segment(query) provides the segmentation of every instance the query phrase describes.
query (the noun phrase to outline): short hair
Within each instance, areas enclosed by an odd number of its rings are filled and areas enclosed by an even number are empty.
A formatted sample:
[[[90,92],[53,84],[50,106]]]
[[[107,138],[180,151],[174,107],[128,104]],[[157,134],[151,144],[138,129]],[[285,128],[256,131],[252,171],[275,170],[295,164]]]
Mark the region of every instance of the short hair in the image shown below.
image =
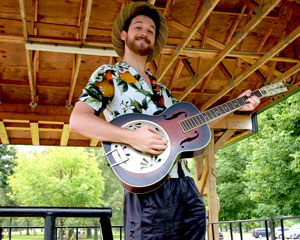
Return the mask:
[[[123,28],[124,31],[128,32],[129,27],[133,18],[137,17],[135,16],[143,15],[148,17],[152,19],[155,24],[156,28],[156,32],[155,37],[157,37],[159,32],[160,24],[160,17],[157,11],[153,9],[148,7],[149,6],[143,6],[135,8],[133,13],[126,21]]]

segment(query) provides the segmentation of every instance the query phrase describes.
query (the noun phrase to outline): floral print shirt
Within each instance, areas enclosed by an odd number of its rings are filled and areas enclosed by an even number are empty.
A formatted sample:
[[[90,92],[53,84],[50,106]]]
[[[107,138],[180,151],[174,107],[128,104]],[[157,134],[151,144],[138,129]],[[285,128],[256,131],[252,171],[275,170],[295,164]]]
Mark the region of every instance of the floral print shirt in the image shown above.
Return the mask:
[[[79,100],[84,102],[94,109],[96,115],[99,115],[106,109],[110,116],[107,118],[112,119],[120,115],[128,113],[141,113],[151,115],[158,115],[172,105],[178,102],[175,98],[173,98],[169,89],[162,84],[157,82],[150,72],[146,71],[146,72],[150,79],[152,88],[151,89],[133,67],[129,66],[124,62],[119,62],[114,65],[102,65],[93,73],[82,93]],[[169,173],[170,178],[178,178],[178,163],[177,160]],[[183,161],[182,168],[184,172],[185,176],[191,176],[188,170],[186,161]]]
[[[156,80],[148,71],[146,72],[151,80],[152,90],[135,70],[124,62],[119,62],[114,65],[103,65],[96,70],[92,75],[82,94],[78,99],[86,103],[95,110],[96,114],[98,115],[106,108],[113,119],[119,115],[130,113],[141,113],[151,115],[157,115],[164,111],[165,109],[178,101],[171,96],[171,91],[162,84],[156,82]]]

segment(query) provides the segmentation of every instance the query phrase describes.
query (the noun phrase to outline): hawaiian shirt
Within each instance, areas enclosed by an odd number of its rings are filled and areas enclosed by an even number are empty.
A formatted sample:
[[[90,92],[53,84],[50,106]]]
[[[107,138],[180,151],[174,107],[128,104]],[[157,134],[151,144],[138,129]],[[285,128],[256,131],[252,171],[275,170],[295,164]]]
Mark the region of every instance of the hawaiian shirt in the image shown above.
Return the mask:
[[[161,113],[167,108],[178,101],[171,96],[171,91],[162,84],[156,82],[156,79],[152,76],[150,72],[146,71],[151,81],[152,89],[151,89],[133,67],[131,67],[124,62],[119,62],[114,65],[103,65],[96,70],[92,75],[87,85],[83,90],[83,94],[78,99],[86,103],[95,110],[98,116],[104,109],[107,109],[113,119],[119,115],[129,113],[141,113],[151,115],[156,115]]]
[[[84,102],[94,109],[96,115],[100,115],[105,109],[109,114],[109,119],[112,119],[120,115],[128,113],[141,113],[151,115],[158,115],[172,105],[179,101],[173,98],[169,89],[162,84],[157,82],[154,76],[152,76],[150,72],[146,71],[147,76],[148,75],[151,82],[152,89],[151,90],[147,84],[134,68],[128,65],[124,62],[119,62],[114,65],[102,65],[93,73],[79,98],[79,100]],[[178,177],[178,162],[176,161],[169,174],[170,177]],[[185,176],[191,176],[186,167],[186,161],[182,166]]]

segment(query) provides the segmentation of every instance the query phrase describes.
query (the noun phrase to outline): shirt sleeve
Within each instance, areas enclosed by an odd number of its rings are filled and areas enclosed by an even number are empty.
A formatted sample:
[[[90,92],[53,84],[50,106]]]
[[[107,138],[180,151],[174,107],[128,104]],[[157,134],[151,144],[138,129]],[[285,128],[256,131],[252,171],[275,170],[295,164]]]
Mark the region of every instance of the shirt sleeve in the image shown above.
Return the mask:
[[[103,65],[97,69],[91,76],[88,82],[79,98],[80,101],[84,102],[94,109],[96,115],[100,115],[100,114],[112,100],[114,96],[114,88],[113,77],[112,77],[115,72],[111,65]]]

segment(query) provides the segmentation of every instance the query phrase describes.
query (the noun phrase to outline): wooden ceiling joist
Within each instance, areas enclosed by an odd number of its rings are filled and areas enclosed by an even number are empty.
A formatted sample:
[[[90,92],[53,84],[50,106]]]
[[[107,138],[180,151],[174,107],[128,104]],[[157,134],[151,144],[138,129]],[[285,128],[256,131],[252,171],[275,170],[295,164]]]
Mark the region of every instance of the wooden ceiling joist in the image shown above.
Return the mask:
[[[271,1],[271,3],[263,8],[260,15],[258,15],[254,16],[248,24],[228,43],[222,51],[208,66],[201,74],[199,74],[197,79],[196,84],[195,84],[188,86],[181,96],[180,95],[179,100],[183,100],[193,89],[197,87],[197,85],[201,83],[201,82],[226,56],[248,35],[250,31],[254,29],[264,18],[280,1],[281,0],[274,0],[276,1]]]
[[[223,88],[220,92],[204,104],[201,108],[202,111],[205,110],[212,105],[219,99],[222,97],[233,88],[235,87],[248,77],[251,74],[264,64],[271,58],[275,55],[277,54],[289,44],[295,40],[296,38],[300,36],[300,26],[298,26],[295,30],[285,37],[266,54],[262,57],[255,63],[240,75],[234,80],[232,85],[228,86],[228,85]]]

